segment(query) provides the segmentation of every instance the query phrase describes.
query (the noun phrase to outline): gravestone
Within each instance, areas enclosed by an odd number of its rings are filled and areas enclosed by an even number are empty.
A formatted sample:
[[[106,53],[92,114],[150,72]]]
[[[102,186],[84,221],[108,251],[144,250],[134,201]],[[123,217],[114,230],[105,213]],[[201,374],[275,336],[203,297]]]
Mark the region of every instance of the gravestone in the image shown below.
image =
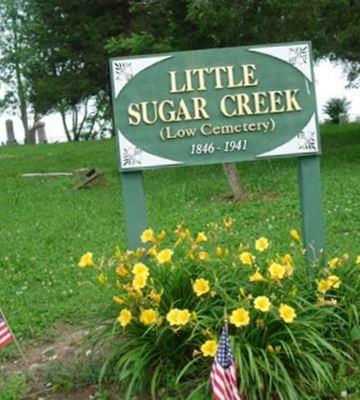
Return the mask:
[[[5,143],[8,145],[12,145],[17,144],[14,133],[13,121],[11,119],[7,119],[5,123],[6,125],[7,142]]]
[[[339,122],[340,124],[344,124],[348,123],[348,114],[346,113],[340,113],[339,118]]]
[[[38,142],[39,143],[47,143],[47,138],[45,128],[45,122],[42,121],[42,115],[40,114],[35,118],[34,128],[37,134]]]

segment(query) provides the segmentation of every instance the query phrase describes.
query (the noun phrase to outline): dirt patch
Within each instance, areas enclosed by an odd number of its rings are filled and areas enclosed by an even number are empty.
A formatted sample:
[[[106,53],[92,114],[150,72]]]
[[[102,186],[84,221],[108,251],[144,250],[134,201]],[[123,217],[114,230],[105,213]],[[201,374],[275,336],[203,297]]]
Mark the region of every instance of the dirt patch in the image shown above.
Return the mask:
[[[25,372],[25,373],[29,370],[34,374],[46,367],[50,364],[62,359],[71,357],[75,355],[76,351],[89,333],[89,330],[76,328],[68,325],[63,325],[56,329],[55,333],[53,336],[56,340],[39,343],[33,346],[29,345],[25,346],[23,350],[27,363],[26,365],[22,357],[5,361],[4,370],[5,374]]]
[[[243,198],[235,200],[232,194],[226,194],[219,197],[219,202],[226,203],[246,203],[261,200],[259,201],[270,202],[279,199],[279,194],[275,193],[267,192],[269,193],[251,193],[251,192],[246,194]]]
[[[18,374],[26,375],[28,383],[32,388],[31,392],[21,397],[21,399],[26,400],[89,400],[97,398],[97,394],[99,389],[96,384],[83,382],[82,386],[80,382],[75,381],[62,383],[62,375],[68,373],[75,376],[77,372],[81,372],[81,367],[84,363],[91,364],[90,357],[94,357],[97,353],[92,350],[90,345],[86,345],[86,339],[89,333],[87,329],[66,325],[62,325],[55,330],[54,334],[50,335],[55,339],[32,345],[26,345],[22,348],[26,360],[26,364],[22,357],[7,360],[3,363],[2,370],[4,373],[4,378]],[[52,381],[52,377],[59,378],[55,375],[59,374],[60,381]],[[114,398],[109,394],[107,398]],[[48,371],[53,371],[50,375]]]

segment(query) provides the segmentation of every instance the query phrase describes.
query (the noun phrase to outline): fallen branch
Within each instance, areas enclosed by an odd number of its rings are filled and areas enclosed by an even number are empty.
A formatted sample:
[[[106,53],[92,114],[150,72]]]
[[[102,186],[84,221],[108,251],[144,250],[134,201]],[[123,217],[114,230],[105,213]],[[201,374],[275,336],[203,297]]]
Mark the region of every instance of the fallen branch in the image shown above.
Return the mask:
[[[21,177],[28,178],[53,178],[66,177],[70,177],[74,176],[74,173],[56,172],[50,172],[48,173],[26,173],[21,175]]]

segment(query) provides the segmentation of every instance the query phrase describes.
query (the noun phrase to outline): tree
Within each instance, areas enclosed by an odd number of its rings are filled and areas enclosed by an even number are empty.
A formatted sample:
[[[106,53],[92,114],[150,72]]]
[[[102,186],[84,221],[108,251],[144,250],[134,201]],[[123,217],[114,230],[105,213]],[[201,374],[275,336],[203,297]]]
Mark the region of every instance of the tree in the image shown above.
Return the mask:
[[[35,143],[35,138],[34,131],[30,127],[30,116],[31,100],[30,102],[27,80],[24,74],[31,52],[31,47],[27,39],[24,6],[24,2],[20,0],[2,0],[0,4],[0,53],[1,57],[0,80],[5,90],[4,96],[0,101],[0,109],[10,109],[19,114],[24,129],[25,139],[25,143]]]
[[[109,100],[107,57],[113,55],[142,54],[160,52],[290,41],[312,40],[318,57],[327,55],[333,58],[347,60],[350,64],[352,77],[357,76],[359,51],[359,0],[244,0],[237,2],[230,0],[148,0],[144,1],[126,0],[26,0],[30,6],[26,9],[30,25],[29,34],[34,52],[33,63],[26,76],[31,88],[31,99],[37,112],[56,110],[62,113],[63,119],[69,138],[77,140],[92,136],[85,128],[87,124],[81,120],[86,113],[86,104],[95,103],[105,105],[99,114],[110,117]],[[229,181],[236,181],[237,168],[232,164],[223,168],[231,174]],[[244,197],[241,182],[237,180],[238,192],[232,184],[234,197]],[[70,120],[65,117],[70,114],[74,117]]]
[[[222,47],[297,40],[307,40],[315,31],[314,23],[319,12],[320,1],[315,2],[287,0],[268,1],[258,0],[245,0],[241,2],[235,2],[231,0],[180,0],[175,2],[170,0],[154,0],[136,3],[129,9],[132,20],[130,34],[122,33],[109,41],[107,48],[112,55],[126,54],[142,54],[163,51],[174,51],[216,47]],[[246,198],[246,193],[239,177],[238,170],[235,163],[226,163],[223,167],[235,200],[240,200]]]
[[[360,0],[325,0],[321,2],[321,9],[318,15],[318,25],[319,29],[314,36],[314,45],[317,55],[321,57],[327,57],[331,60],[341,61],[344,62],[344,68],[348,75],[348,82],[349,86],[356,87],[360,87],[360,27],[359,23],[360,15]]]
[[[99,129],[106,125],[104,119],[109,113],[107,109],[110,105],[108,70],[108,55],[104,47],[108,39],[120,30],[126,32],[128,23],[127,16],[128,1],[122,0],[104,0],[100,2],[84,0],[29,0],[27,11],[28,15],[28,31],[29,39],[33,44],[33,54],[31,67],[27,69],[26,74],[30,87],[30,98],[35,107],[35,111],[42,114],[53,111],[58,111],[61,115],[64,128],[68,140],[92,139]]]
[[[349,118],[348,117],[348,111],[350,107],[350,101],[346,100],[345,96],[344,98],[330,98],[326,103],[323,109],[324,113],[328,115],[332,123],[339,124],[342,114],[345,119]]]

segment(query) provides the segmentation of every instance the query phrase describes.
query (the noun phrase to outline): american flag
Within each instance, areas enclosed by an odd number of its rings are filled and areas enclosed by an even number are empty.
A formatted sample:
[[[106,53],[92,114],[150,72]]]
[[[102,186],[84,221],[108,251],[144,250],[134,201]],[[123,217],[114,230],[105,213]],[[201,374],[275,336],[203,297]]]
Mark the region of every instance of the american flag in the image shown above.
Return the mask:
[[[210,377],[213,395],[216,400],[241,400],[237,386],[237,379],[234,358],[231,350],[230,339],[228,333],[227,323],[225,323],[221,336],[219,346],[214,360]]]
[[[4,347],[8,344],[13,341],[13,337],[7,324],[3,316],[0,311],[0,349]]]

